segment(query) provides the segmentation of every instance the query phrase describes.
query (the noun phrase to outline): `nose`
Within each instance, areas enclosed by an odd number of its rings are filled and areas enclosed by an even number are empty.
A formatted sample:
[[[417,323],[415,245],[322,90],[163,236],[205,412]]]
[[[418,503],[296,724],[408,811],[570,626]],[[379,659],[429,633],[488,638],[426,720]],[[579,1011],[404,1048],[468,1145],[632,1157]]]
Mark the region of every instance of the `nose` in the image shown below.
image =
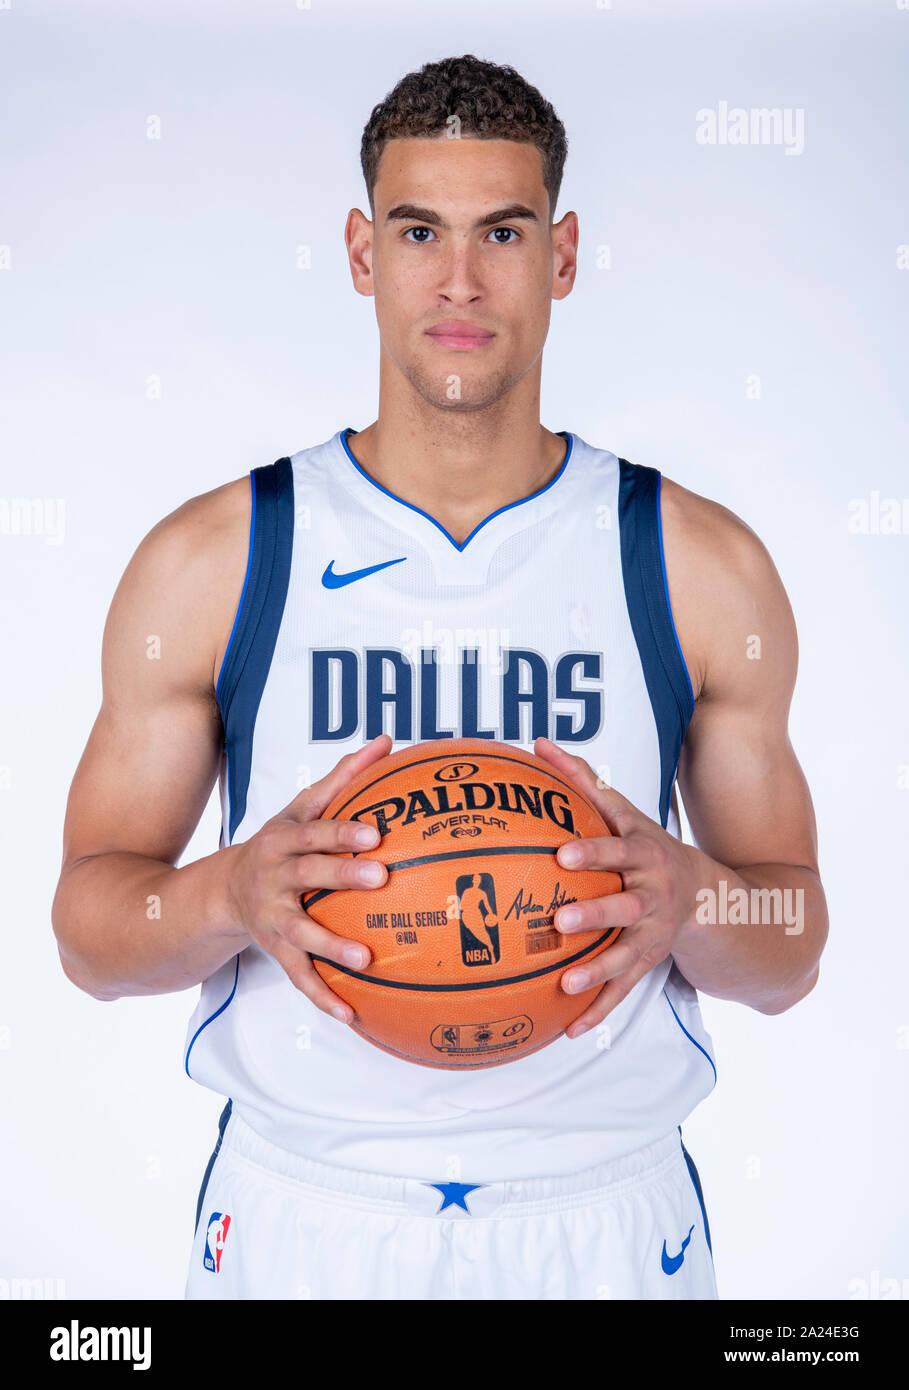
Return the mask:
[[[479,274],[478,253],[468,240],[461,242],[452,239],[446,247],[441,262],[437,289],[441,299],[455,306],[474,304],[481,298],[483,289]]]

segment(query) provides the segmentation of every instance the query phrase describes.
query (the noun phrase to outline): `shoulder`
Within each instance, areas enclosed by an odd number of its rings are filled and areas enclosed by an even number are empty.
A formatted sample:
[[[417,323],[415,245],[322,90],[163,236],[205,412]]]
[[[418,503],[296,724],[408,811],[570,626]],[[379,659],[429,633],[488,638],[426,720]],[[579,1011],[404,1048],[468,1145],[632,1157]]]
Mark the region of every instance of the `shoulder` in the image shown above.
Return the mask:
[[[239,536],[247,537],[251,512],[251,493],[250,480],[248,475],[189,499],[157,523],[141,541],[133,560],[151,566],[161,566],[172,560],[187,565],[203,566],[214,559]]]
[[[709,581],[723,575],[746,584],[760,582],[776,572],[768,551],[756,533],[736,514],[719,503],[689,490],[663,475],[661,486],[661,510],[665,549],[674,549],[678,563],[697,561],[697,570]]]
[[[236,569],[239,553],[245,566],[251,511],[251,488],[248,475],[190,499],[159,521],[140,542],[125,572],[118,592],[137,599],[143,592],[154,592],[158,600],[171,598],[177,603],[203,600],[218,590]]]
[[[192,498],[159,521],[139,543],[120,581],[112,603],[105,633],[106,658],[116,660],[122,648],[135,654],[140,641],[160,643],[161,659],[172,674],[209,687],[224,652],[245,577],[251,514],[251,487],[248,475]]]
[[[664,477],[661,486],[661,511],[666,572],[674,620],[696,696],[710,694],[737,673],[756,671],[754,662],[770,655],[773,672],[784,684],[793,676],[798,653],[795,625],[785,589],[768,550],[756,533],[731,510]]]

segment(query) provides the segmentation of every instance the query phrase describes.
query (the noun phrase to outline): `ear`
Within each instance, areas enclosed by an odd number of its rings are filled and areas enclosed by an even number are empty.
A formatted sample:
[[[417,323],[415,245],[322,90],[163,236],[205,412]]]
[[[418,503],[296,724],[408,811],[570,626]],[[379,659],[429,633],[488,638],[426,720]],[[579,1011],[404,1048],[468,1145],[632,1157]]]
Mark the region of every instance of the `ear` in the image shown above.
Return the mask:
[[[368,220],[358,208],[350,209],[345,227],[345,242],[347,249],[352,280],[355,290],[366,297],[374,297],[375,289],[372,269],[373,261],[373,253],[374,223]]]

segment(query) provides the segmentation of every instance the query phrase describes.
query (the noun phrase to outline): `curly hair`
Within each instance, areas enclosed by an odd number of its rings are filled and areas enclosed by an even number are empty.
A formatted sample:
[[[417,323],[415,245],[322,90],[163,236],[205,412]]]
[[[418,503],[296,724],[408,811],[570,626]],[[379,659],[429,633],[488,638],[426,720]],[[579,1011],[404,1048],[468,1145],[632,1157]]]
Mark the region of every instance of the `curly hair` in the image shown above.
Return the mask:
[[[550,216],[554,215],[567,153],[565,128],[551,104],[515,70],[467,54],[425,64],[420,70],[406,74],[372,111],[362,134],[361,164],[373,217],[375,212],[373,195],[380,157],[386,143],[393,138],[437,137],[450,128],[451,117],[457,117],[461,133],[488,139],[506,139],[533,144],[541,151],[544,183],[549,195]]]

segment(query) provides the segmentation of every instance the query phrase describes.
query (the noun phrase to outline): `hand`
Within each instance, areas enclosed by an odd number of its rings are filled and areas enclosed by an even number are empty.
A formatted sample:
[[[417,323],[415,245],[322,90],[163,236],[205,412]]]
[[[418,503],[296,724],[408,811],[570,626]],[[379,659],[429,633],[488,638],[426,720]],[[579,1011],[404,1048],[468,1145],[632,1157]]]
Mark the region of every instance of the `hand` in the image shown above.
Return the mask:
[[[585,759],[569,754],[544,737],[534,744],[534,751],[576,785],[599,810],[613,835],[581,838],[561,846],[557,856],[559,865],[568,869],[604,869],[620,873],[624,890],[609,896],[574,903],[557,910],[553,924],[560,933],[624,928],[617,941],[594,957],[566,971],[561,978],[562,988],[571,993],[604,985],[590,1005],[565,1031],[574,1039],[603,1020],[649,971],[670,955],[675,937],[692,913],[696,904],[698,851],[686,846],[639,810],[616,790],[604,786]]]
[[[383,734],[355,752],[344,756],[326,776],[300,792],[286,808],[264,824],[256,834],[230,851],[227,890],[237,920],[257,944],[277,961],[293,984],[320,1009],[343,1022],[351,1022],[354,1010],[330,990],[313,966],[310,952],[361,970],[368,965],[372,954],[364,944],[340,937],[314,921],[301,907],[301,894],[314,889],[374,888],[387,880],[386,866],[361,855],[355,860],[335,857],[351,850],[361,851],[376,847],[381,839],[377,828],[353,821],[320,819],[323,811],[357,773],[391,751],[392,740]]]

